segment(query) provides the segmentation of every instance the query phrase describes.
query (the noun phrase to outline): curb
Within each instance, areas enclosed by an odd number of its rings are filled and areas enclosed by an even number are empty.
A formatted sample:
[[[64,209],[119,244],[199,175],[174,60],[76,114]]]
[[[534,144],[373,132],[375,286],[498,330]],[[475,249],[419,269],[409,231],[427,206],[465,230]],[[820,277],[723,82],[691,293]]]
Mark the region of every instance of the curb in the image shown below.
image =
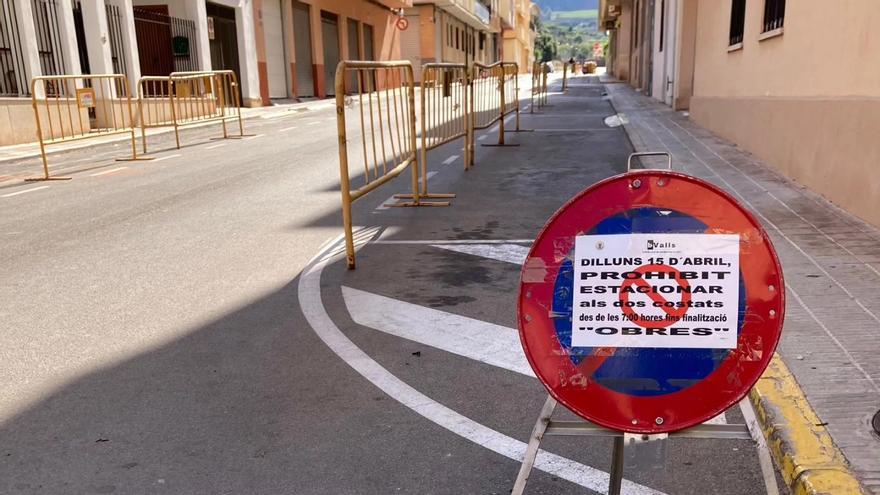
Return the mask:
[[[809,404],[792,373],[779,356],[775,354],[764,374],[750,392],[749,397],[755,409],[757,420],[767,441],[769,449],[792,495],[866,495],[867,493],[851,471],[844,456],[834,443],[829,433]]]

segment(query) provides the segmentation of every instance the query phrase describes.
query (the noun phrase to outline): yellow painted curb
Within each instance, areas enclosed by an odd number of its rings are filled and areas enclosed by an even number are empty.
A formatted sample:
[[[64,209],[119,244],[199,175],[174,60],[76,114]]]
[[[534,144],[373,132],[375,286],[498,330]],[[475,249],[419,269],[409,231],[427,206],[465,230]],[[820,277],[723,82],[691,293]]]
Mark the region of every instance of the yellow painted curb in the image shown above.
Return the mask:
[[[778,355],[774,355],[770,365],[750,393],[750,399],[772,455],[793,495],[866,495],[866,492],[850,470],[846,459],[834,444],[829,434],[810,405],[790,371]]]

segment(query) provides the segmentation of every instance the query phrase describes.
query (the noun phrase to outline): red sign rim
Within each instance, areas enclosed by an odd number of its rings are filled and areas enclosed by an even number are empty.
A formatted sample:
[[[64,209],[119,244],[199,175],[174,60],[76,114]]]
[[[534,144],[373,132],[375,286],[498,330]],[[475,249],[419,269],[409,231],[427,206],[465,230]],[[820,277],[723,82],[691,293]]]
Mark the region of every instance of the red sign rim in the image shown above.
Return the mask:
[[[409,24],[409,20],[404,17],[399,17],[396,22],[395,24],[398,29],[402,31],[407,29]]]
[[[769,237],[753,215],[723,190],[698,178],[674,172],[649,170],[614,176],[592,185],[571,199],[549,219],[536,239],[523,266],[518,303],[518,325],[524,352],[536,375],[555,399],[583,418],[608,428],[635,433],[659,433],[676,431],[705,422],[734,405],[745,396],[769,364],[780,338],[785,304],[782,270]],[[711,233],[737,233],[741,235],[740,270],[746,289],[748,312],[765,318],[746,318],[740,331],[737,345],[710,375],[690,387],[667,395],[643,397],[614,392],[588,378],[614,350],[599,349],[575,366],[557,338],[551,311],[554,285],[559,267],[573,248],[575,236],[589,231],[605,218],[639,207],[653,207],[679,211],[702,221]],[[641,181],[640,188],[631,187],[635,178]]]

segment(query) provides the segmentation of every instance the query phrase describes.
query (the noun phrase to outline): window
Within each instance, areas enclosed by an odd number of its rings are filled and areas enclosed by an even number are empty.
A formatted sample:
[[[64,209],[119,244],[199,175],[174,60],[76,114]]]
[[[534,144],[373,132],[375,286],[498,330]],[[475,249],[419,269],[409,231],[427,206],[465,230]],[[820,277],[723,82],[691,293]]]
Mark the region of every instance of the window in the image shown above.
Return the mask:
[[[455,30],[455,47],[456,49],[460,49],[460,32],[458,27],[456,27]]]
[[[743,42],[745,16],[746,0],[732,0],[729,40],[729,45],[735,45]]]
[[[783,27],[785,10],[785,0],[765,0],[762,32],[766,32],[778,29]]]

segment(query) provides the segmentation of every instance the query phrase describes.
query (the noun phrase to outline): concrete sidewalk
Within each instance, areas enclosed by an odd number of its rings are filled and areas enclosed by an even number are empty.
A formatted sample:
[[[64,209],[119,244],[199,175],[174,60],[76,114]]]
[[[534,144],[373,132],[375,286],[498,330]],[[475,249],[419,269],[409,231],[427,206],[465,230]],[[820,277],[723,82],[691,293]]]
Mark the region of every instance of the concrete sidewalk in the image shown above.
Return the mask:
[[[814,410],[850,463],[856,474],[872,493],[880,493],[880,438],[872,432],[871,419],[880,407],[880,353],[877,346],[880,318],[880,231],[784,177],[755,157],[696,125],[685,116],[650,98],[639,95],[625,84],[607,84],[607,89],[635,148],[640,151],[669,151],[673,156],[673,168],[702,178],[724,188],[758,216],[772,239],[783,266],[788,298],[783,337],[778,352],[792,371]]]

